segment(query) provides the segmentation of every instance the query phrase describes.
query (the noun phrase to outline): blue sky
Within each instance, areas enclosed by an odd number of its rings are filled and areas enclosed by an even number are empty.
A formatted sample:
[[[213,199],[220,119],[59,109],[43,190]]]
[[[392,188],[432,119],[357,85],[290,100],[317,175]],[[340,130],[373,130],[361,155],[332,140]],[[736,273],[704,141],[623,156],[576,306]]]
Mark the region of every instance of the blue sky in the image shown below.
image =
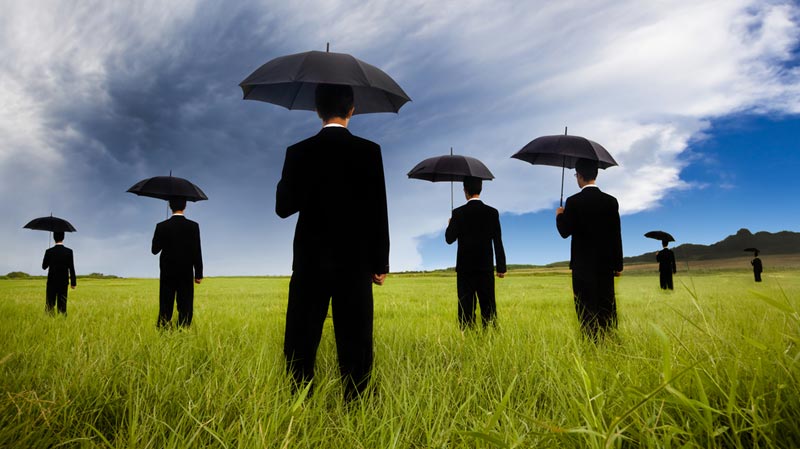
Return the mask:
[[[6,1],[0,21],[0,199],[4,212],[0,218],[0,273],[16,270],[38,273],[46,235],[21,228],[29,219],[51,213],[69,219],[79,230],[66,241],[75,250],[78,273],[101,272],[129,276],[158,276],[158,262],[148,251],[155,223],[165,217],[165,203],[124,193],[136,180],[172,172],[200,184],[211,200],[190,205],[186,214],[200,223],[207,275],[289,274],[295,218],[280,220],[274,213],[274,192],[287,146],[316,132],[320,124],[312,112],[290,111],[264,103],[242,100],[238,83],[262,63],[277,56],[322,48],[349,53],[387,71],[414,100],[398,113],[355,117],[351,130],[382,145],[389,198],[392,270],[432,269],[454,265],[455,249],[444,244],[442,234],[449,215],[449,186],[406,179],[405,173],[421,159],[454,151],[483,159],[498,178],[485,186],[484,200],[500,210],[509,262],[542,264],[567,259],[569,243],[555,233],[553,214],[558,202],[560,170],[511,160],[509,156],[537,136],[569,131],[603,143],[621,165],[600,173],[598,184],[621,201],[625,254],[636,255],[655,248],[642,234],[658,227],[674,233],[679,242],[713,243],[743,227],[756,231],[799,230],[795,196],[800,120],[800,5],[790,1],[596,1],[526,2],[481,0],[429,2],[419,0],[361,2],[355,8],[338,1],[247,1],[225,4],[210,1],[66,2]],[[577,192],[573,176],[567,174],[565,194]]]
[[[646,231],[661,229],[671,232],[677,239],[676,243],[712,244],[742,228],[758,231],[778,232],[784,230],[800,231],[800,218],[795,180],[800,166],[800,116],[781,117],[737,114],[713,122],[702,140],[690,143],[684,154],[692,161],[681,173],[681,178],[696,188],[675,190],[662,198],[659,206],[622,217],[625,254],[632,256],[659,249],[660,242],[642,237]],[[508,258],[518,263],[544,264],[569,259],[569,240],[562,240],[555,229],[553,209],[535,213],[503,214],[502,219],[504,236],[508,241]],[[443,231],[422,240],[420,248],[426,268],[452,266],[456,249],[445,244]],[[613,176],[613,168],[599,173],[598,184],[602,186],[604,179]],[[565,181],[570,192],[575,193],[574,180],[571,176]],[[488,196],[493,185],[487,182],[484,188]]]

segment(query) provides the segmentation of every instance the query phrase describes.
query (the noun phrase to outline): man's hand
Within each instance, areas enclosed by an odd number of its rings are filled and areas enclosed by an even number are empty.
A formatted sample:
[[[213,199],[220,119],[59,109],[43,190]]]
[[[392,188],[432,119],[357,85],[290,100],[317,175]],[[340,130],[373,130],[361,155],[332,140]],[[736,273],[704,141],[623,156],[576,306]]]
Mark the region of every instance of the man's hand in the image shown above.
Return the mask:
[[[614,271],[614,276],[616,277],[620,277],[622,274],[622,272],[620,271]]]
[[[562,207],[558,207],[556,210],[556,216],[558,216],[563,213],[564,213],[564,208]]]
[[[380,286],[383,285],[387,275],[385,273],[383,274],[373,274],[372,277],[372,282],[375,284]]]
[[[506,272],[497,272],[497,277],[500,278],[504,278],[506,274]]]
[[[77,287],[75,285],[71,285],[71,289],[75,290],[74,289]]]
[[[202,278],[198,279],[197,278],[193,281],[197,284],[200,284],[202,282]]]

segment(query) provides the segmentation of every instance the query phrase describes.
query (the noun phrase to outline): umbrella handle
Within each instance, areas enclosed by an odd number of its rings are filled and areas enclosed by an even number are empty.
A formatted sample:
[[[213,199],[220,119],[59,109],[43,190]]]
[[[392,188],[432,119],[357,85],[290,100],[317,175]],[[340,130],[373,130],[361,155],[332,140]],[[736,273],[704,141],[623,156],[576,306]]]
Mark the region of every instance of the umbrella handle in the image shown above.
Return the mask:
[[[565,160],[565,156],[562,156],[562,171],[561,188],[560,203],[560,207],[563,207],[563,196],[564,176]],[[568,131],[568,127],[566,125],[565,128],[564,135],[566,136]]]
[[[451,187],[451,215],[452,217],[452,212],[454,208],[454,198],[453,181],[450,181]],[[450,147],[450,154],[452,157],[453,153],[453,147]]]
[[[564,182],[565,162],[565,155],[564,157],[564,161],[562,164],[562,169],[561,186],[560,203],[560,207],[563,207],[563,196]]]

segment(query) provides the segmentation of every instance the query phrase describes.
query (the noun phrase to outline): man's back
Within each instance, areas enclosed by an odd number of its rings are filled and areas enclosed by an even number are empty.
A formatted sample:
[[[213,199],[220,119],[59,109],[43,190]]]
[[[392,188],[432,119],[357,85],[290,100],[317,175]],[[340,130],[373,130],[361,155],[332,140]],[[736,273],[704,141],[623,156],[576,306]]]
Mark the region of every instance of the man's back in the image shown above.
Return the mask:
[[[498,211],[478,200],[470,200],[464,205],[453,210],[451,221],[446,230],[445,236],[446,242],[450,244],[458,240],[456,271],[494,271],[493,254],[493,243],[497,256],[497,272],[506,273],[506,260],[501,238],[501,231]]]
[[[203,270],[199,228],[197,223],[180,215],[173,215],[171,218],[157,224],[152,243],[152,253],[157,254],[161,251],[160,260],[161,276],[190,276],[200,280],[203,276]]]
[[[659,271],[664,272],[675,272],[676,266],[674,255],[673,251],[667,248],[663,248],[657,255],[657,261],[659,264]]]
[[[42,266],[43,269],[48,269],[48,284],[59,285],[65,285],[69,283],[74,286],[76,283],[76,278],[74,268],[73,253],[71,249],[59,244],[46,250]]]
[[[294,240],[293,271],[323,271],[354,270],[379,274],[388,272],[389,237],[384,176],[380,148],[377,144],[353,135],[344,127],[325,127],[317,135],[288,147],[281,180],[278,184],[276,198],[276,212],[283,219],[299,211]]]
[[[571,270],[601,272],[622,271],[622,248],[618,202],[614,197],[600,191],[598,187],[587,186],[580,192],[567,199],[564,212],[557,217],[557,227],[562,237],[572,236],[570,266]]]

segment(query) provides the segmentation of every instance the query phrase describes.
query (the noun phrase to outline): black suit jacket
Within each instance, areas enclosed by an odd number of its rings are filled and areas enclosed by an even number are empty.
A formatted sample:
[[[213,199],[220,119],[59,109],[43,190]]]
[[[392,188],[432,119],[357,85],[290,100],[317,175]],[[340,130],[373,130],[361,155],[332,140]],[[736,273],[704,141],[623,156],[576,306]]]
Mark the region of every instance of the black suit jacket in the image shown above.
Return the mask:
[[[496,255],[498,273],[503,273],[507,271],[505,254],[501,237],[501,229],[498,211],[478,200],[471,200],[466,204],[453,210],[451,219],[445,234],[446,243],[451,244],[458,240],[456,271],[493,271],[493,244]]]
[[[57,244],[46,250],[42,265],[42,269],[49,269],[48,274],[47,283],[53,285],[64,285],[69,282],[71,286],[76,286],[76,276],[74,266],[73,254],[72,250],[62,245]]]
[[[568,198],[565,204],[564,212],[557,216],[557,227],[560,234],[564,239],[572,235],[570,267],[574,271],[601,273],[609,273],[623,270],[621,232],[618,202],[614,197],[603,192],[596,187],[587,187],[580,192]]]
[[[659,264],[659,271],[663,273],[670,273],[668,272],[676,273],[677,269],[674,254],[669,248],[665,248],[658,252],[657,257],[657,261]]]
[[[754,272],[759,273],[763,272],[763,267],[761,259],[757,257],[751,261],[751,265],[753,266]]]
[[[282,219],[299,212],[293,243],[293,271],[321,271],[355,270],[377,274],[389,273],[389,232],[384,174],[380,146],[370,141],[353,135],[344,127],[326,127],[314,136],[291,146],[287,150],[281,178],[277,186],[276,199],[276,212]]]
[[[160,253],[160,271],[162,277],[192,277],[196,279],[203,279],[203,269],[199,225],[195,222],[179,215],[174,215],[170,218],[157,224],[152,243],[152,251],[154,255]]]

